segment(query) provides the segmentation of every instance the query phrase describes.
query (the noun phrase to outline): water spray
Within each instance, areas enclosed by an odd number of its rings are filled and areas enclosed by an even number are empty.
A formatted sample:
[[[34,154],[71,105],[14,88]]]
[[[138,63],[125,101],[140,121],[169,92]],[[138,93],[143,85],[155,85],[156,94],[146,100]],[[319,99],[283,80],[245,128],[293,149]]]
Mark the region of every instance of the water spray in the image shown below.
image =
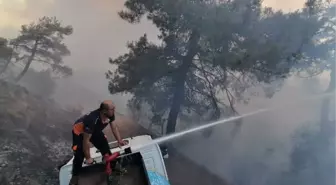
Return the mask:
[[[132,150],[137,150],[154,144],[158,144],[171,140],[181,137],[188,134],[212,127],[217,125],[226,123],[234,121],[243,118],[266,112],[274,111],[274,110],[286,107],[292,105],[298,105],[302,103],[307,103],[305,102],[310,101],[335,95],[334,92],[330,92],[332,93],[325,93],[323,94],[310,97],[302,98],[299,99],[295,102],[291,102],[284,105],[260,109],[259,110],[237,116],[235,116],[227,118],[213,122],[199,126],[182,131],[174,133],[158,138],[155,139],[150,142],[145,144],[132,147]]]

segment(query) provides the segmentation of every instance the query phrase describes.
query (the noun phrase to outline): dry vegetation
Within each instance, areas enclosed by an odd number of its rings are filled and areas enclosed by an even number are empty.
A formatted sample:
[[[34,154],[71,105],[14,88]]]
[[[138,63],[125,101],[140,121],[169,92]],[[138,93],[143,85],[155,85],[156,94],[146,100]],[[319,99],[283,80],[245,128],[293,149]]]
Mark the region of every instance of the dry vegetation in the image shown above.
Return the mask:
[[[25,88],[6,82],[0,81],[0,143],[0,184],[57,184],[58,178],[56,168],[57,164],[70,154],[69,142],[70,136],[69,132],[72,120],[80,114],[74,110],[68,111],[61,109],[51,100],[41,98],[28,92]]]

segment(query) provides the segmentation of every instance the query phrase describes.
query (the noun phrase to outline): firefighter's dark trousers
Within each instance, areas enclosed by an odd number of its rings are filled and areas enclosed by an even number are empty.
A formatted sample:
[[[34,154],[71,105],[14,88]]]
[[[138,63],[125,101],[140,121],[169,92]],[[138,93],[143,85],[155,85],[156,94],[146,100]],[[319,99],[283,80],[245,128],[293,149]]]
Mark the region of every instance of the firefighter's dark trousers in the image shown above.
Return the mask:
[[[80,135],[75,134],[72,130],[73,142],[73,147],[72,147],[74,154],[72,173],[73,176],[77,176],[81,169],[85,157],[83,147],[83,134],[78,134]],[[91,135],[90,142],[99,150],[103,157],[106,154],[111,154],[107,139],[102,131],[96,131]]]

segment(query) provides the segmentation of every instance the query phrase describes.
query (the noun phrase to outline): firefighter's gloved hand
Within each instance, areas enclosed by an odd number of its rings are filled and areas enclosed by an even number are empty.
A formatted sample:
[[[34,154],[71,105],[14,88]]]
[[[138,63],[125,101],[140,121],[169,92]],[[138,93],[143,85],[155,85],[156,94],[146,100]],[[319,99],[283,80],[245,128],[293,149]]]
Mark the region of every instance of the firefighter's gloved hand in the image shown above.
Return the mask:
[[[94,159],[90,158],[85,160],[85,164],[90,165],[97,163],[96,162]]]

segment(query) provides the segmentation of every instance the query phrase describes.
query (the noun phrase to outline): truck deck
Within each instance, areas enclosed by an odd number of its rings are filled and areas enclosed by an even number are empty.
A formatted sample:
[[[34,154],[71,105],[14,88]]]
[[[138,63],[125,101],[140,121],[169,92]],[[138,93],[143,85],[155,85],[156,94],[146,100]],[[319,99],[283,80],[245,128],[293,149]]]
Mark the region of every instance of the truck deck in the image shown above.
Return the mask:
[[[119,185],[150,185],[149,181],[147,177],[146,171],[143,160],[140,153],[138,152],[121,156],[111,163],[112,169],[112,174],[108,176],[105,172],[105,164],[101,163],[92,165],[90,166],[84,167],[80,173],[79,178],[79,185]]]
[[[118,157],[110,162],[112,171],[113,174],[107,175],[106,170],[106,164],[102,161],[102,157],[99,151],[95,147],[90,148],[91,157],[98,163],[91,165],[83,164],[82,170],[80,171],[79,178],[79,185],[151,185],[155,184],[160,185],[169,185],[169,182],[162,154],[159,146],[155,144],[143,147],[137,147],[153,140],[148,134],[125,139],[128,143],[127,145],[120,148],[118,147],[116,142],[109,142],[111,153],[119,153]],[[68,185],[71,177],[71,173],[73,157],[64,164],[61,165],[59,175],[60,185]]]

